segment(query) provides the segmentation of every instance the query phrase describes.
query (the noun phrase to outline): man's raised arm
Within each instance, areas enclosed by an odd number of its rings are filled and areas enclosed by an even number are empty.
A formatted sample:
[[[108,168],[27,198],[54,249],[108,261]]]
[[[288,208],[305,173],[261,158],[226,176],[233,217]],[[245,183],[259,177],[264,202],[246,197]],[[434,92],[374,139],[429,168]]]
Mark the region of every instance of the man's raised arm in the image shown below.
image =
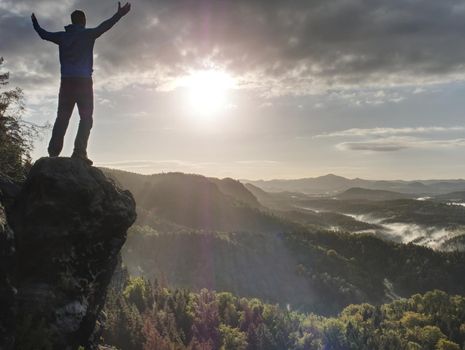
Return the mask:
[[[96,28],[90,29],[92,32],[94,37],[97,38],[110,29],[125,15],[129,12],[131,8],[131,3],[126,3],[122,8],[120,2],[118,2],[118,9],[116,13],[109,19],[103,22],[98,26]]]
[[[31,16],[32,21],[33,25],[34,28],[40,37],[44,40],[50,41],[56,44],[59,44],[59,42],[61,34],[60,32],[49,32],[40,27],[40,26],[34,13]]]

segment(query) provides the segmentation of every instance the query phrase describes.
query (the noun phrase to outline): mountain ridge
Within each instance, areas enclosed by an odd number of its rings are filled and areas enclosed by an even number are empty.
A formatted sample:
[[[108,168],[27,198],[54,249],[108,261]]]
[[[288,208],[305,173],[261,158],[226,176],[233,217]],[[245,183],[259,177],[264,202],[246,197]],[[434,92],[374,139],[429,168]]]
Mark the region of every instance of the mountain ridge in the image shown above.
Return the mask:
[[[436,195],[465,190],[465,179],[411,180],[372,180],[357,178],[352,179],[332,174],[328,174],[323,176],[293,179],[252,180],[243,179],[239,181],[245,183],[249,183],[269,192],[282,192],[286,191],[297,192],[301,192],[307,194],[333,194],[347,190],[353,187],[359,187],[374,190],[382,190],[421,195],[428,194]]]

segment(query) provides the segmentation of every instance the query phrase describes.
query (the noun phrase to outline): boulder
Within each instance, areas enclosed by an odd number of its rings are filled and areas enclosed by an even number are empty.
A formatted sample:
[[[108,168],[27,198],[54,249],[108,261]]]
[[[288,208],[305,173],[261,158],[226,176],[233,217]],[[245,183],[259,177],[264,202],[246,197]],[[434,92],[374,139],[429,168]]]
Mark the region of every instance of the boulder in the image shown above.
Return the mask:
[[[42,158],[35,162],[10,211],[8,219],[15,236],[16,248],[17,302],[18,306],[16,348],[27,347],[26,341],[35,344],[36,348],[77,349],[80,345],[87,349],[97,348],[98,322],[105,300],[106,292],[118,260],[118,254],[126,239],[127,230],[136,219],[135,202],[130,192],[121,190],[97,168],[89,166],[80,160],[68,158]]]

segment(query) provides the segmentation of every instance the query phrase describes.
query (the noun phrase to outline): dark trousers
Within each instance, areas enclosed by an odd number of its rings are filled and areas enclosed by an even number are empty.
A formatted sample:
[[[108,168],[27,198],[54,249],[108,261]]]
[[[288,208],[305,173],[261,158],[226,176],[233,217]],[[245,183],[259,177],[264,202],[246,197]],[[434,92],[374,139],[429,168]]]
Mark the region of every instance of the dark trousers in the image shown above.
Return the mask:
[[[92,113],[93,115],[93,85],[92,78],[68,77],[70,78],[62,78],[60,86],[57,117],[54,125],[51,139],[49,144],[48,151],[50,156],[58,156],[62,150],[64,138],[75,103],[77,105],[80,117],[80,122],[74,145],[74,154],[85,156],[87,155],[87,145],[90,132],[93,122]]]

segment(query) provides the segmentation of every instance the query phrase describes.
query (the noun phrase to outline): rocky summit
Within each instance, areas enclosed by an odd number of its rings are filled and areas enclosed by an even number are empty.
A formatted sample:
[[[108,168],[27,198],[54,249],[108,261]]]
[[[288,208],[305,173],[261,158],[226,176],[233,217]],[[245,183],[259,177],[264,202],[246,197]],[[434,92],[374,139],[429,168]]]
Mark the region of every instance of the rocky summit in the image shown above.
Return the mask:
[[[0,331],[6,340],[0,347],[9,348],[13,342],[16,349],[77,349],[81,346],[86,349],[96,348],[99,335],[99,325],[102,319],[101,312],[105,299],[107,288],[117,263],[120,250],[126,239],[127,230],[136,219],[135,202],[130,192],[122,190],[98,169],[87,165],[79,160],[68,158],[41,158],[34,164],[20,190],[13,198],[0,197],[6,208],[0,207],[1,261],[8,262],[11,268],[0,270],[0,304],[12,305],[11,311],[0,320]],[[17,325],[13,331],[7,325]],[[5,190],[0,186],[2,192],[15,192]]]

